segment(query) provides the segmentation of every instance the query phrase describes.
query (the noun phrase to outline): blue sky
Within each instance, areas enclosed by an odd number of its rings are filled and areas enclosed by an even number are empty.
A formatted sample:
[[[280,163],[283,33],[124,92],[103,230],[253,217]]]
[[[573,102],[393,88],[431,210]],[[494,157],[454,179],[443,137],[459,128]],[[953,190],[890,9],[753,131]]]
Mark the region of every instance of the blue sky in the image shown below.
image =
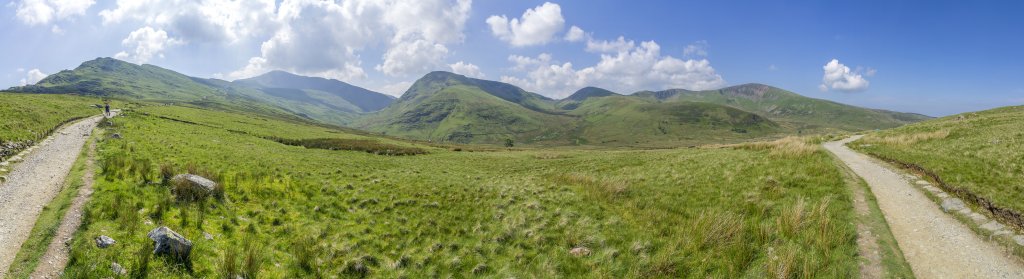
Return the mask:
[[[328,77],[391,94],[400,94],[417,78],[432,70],[445,70],[514,84],[551,97],[563,97],[584,86],[596,85],[624,93],[672,88],[709,89],[752,82],[768,84],[813,97],[876,108],[923,113],[937,116],[1002,106],[1024,104],[1024,35],[1021,3],[1013,1],[589,1],[351,0],[331,2],[306,1],[156,0],[121,1],[87,0],[14,0],[0,7],[0,53],[0,87],[21,85],[97,57],[117,57],[131,62],[153,64],[195,76],[231,79],[247,77],[278,69],[308,75]]]

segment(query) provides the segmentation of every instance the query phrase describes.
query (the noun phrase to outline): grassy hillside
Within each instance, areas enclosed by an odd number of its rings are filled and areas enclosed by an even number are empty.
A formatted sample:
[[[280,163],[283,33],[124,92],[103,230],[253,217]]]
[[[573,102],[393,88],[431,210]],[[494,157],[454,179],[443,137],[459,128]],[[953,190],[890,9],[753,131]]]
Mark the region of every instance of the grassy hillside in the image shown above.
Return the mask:
[[[101,99],[66,95],[44,95],[24,94],[0,92],[0,159],[4,159],[14,154],[47,136],[55,128],[68,121],[89,116],[102,114],[102,110],[93,105],[104,104]]]
[[[253,112],[285,118],[303,118],[340,125],[351,122],[362,109],[334,93],[316,90],[270,88],[265,90],[220,80],[190,77],[170,70],[151,65],[138,65],[110,58],[100,58],[82,63],[77,69],[62,71],[47,77],[34,85],[11,88],[15,91],[33,93],[53,93],[58,94],[73,93],[129,100],[169,103],[186,103],[197,106],[236,112]]]
[[[409,90],[416,96],[407,100],[404,96],[395,104],[374,115],[361,120],[355,125],[377,132],[414,139],[462,143],[497,143],[509,139],[525,142],[541,141],[556,137],[563,133],[566,125],[571,125],[573,118],[566,116],[547,113],[533,110],[486,93],[480,87],[459,84],[442,88],[435,92],[426,93]],[[417,83],[413,88],[418,88],[424,84]]]
[[[237,80],[232,83],[242,85],[256,87],[267,93],[283,98],[297,98],[309,103],[319,102],[336,109],[351,112],[370,112],[379,110],[391,103],[394,98],[389,96],[345,83],[337,80],[314,77],[308,77],[300,76],[281,71],[274,71],[248,79]]]
[[[944,183],[947,190],[976,205],[991,204],[982,207],[994,211],[993,215],[1019,227],[1024,223],[1019,214],[1024,213],[1024,106],[1016,106],[951,116],[870,134],[851,145],[856,149],[880,157],[916,166],[927,172],[935,175]],[[1002,212],[998,209],[1006,209],[1013,212]]]
[[[576,108],[584,101],[591,98],[620,95],[620,94],[605,89],[594,87],[585,87],[575,92],[570,96],[558,101],[556,104],[557,107],[562,109],[571,110]]]
[[[704,91],[672,90],[653,92],[648,91],[635,93],[635,96],[667,102],[680,101],[703,102],[726,105],[762,115],[796,131],[823,132],[838,130],[843,131],[858,131],[891,128],[906,124],[925,120],[931,118],[922,115],[870,109],[847,105],[829,101],[805,97],[792,92],[761,84],[747,84],[715,90]]]
[[[599,88],[584,88],[569,98],[556,103],[508,84],[473,79],[445,72],[434,72],[416,82],[404,95],[388,108],[355,122],[356,127],[412,139],[466,143],[501,143],[506,139],[512,139],[516,142],[540,145],[595,145],[665,147],[725,141],[730,142],[782,133],[778,125],[760,116],[718,104],[685,102],[661,103],[654,100],[619,95]]]
[[[767,136],[781,132],[779,125],[758,115],[730,107],[708,103],[684,102],[661,103],[627,96],[610,96],[606,97],[593,97],[588,99],[569,114],[580,117],[580,122],[576,137],[582,143],[605,145],[636,146],[673,146],[714,142],[722,143]]]
[[[101,172],[81,231],[72,242],[72,260],[65,274],[73,279],[111,277],[110,262],[120,263],[134,275],[154,278],[201,277],[291,278],[322,277],[598,277],[621,278],[652,277],[854,277],[858,273],[852,204],[843,177],[827,154],[801,141],[734,148],[645,151],[530,151],[462,152],[434,149],[424,155],[393,157],[360,152],[302,148],[266,139],[267,135],[298,138],[355,137],[341,131],[200,110],[153,106],[126,113],[110,128],[124,137],[100,141]],[[177,201],[167,186],[161,186],[161,168],[164,173],[194,172],[208,175],[224,185],[224,196],[199,202]],[[161,257],[150,257],[153,247],[144,234],[158,225],[169,226],[194,242],[191,270]],[[119,243],[108,249],[97,249],[92,239],[100,234],[112,236]]]

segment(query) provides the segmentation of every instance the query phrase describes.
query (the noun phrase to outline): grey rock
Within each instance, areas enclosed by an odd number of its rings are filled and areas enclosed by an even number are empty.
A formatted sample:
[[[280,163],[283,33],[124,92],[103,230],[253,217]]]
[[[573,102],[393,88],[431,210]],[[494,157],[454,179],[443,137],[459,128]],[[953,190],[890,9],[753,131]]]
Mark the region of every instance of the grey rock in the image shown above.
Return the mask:
[[[114,261],[111,265],[111,269],[114,274],[117,275],[125,275],[127,274],[127,270],[119,264],[115,262]]]
[[[119,133],[115,133],[111,135],[111,138],[116,139],[121,139],[122,137]]]
[[[190,254],[193,246],[192,242],[181,235],[165,226],[161,226],[149,232],[147,235],[150,239],[154,241],[155,248],[153,253],[157,255],[165,255],[180,262],[188,264],[190,263]]]
[[[211,234],[206,232],[203,232],[204,238],[207,240],[213,240],[214,238],[215,237]]]
[[[198,175],[190,174],[180,174],[175,176],[170,180],[174,183],[186,183],[191,186],[197,188],[202,189],[208,192],[213,191],[216,187],[217,184],[213,181]]]
[[[1015,235],[1013,238],[1013,239],[1016,243],[1017,244],[1021,246],[1024,246],[1024,236],[1020,235]]]
[[[973,214],[972,212],[969,216],[975,223],[980,224],[986,223],[988,220],[988,218],[980,213],[974,212]]]
[[[981,226],[981,228],[985,230],[994,232],[997,231],[1004,229],[1005,227],[1004,225],[996,221],[991,221]]]
[[[966,206],[963,201],[957,198],[944,199],[941,205],[942,209],[946,212],[957,211],[964,209]]]
[[[101,236],[95,238],[95,240],[97,247],[102,248],[106,248],[111,246],[115,244],[116,242],[115,240],[110,237],[105,235],[101,235]]]
[[[590,255],[591,251],[589,248],[583,247],[578,247],[571,249],[569,253],[574,256],[577,257],[581,257]]]

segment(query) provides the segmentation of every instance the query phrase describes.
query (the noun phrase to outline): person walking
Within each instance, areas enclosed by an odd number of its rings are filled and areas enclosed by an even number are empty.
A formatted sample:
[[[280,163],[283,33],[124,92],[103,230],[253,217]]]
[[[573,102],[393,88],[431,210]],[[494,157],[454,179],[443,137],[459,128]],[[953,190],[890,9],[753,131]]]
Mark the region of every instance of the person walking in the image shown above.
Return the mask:
[[[106,117],[110,117],[110,105],[109,103],[105,103],[105,111],[104,116]]]

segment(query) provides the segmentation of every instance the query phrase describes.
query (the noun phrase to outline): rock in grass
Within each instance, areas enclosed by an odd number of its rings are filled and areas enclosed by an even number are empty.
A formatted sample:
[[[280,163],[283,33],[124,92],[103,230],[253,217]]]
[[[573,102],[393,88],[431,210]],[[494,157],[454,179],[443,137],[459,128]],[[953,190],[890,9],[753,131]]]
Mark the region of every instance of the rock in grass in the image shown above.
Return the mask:
[[[589,248],[583,247],[575,247],[569,251],[570,254],[576,257],[582,257],[587,256],[591,254],[591,250]]]
[[[147,235],[150,239],[154,241],[155,247],[153,253],[157,255],[165,255],[175,260],[187,265],[190,264],[190,254],[193,244],[189,240],[165,226],[163,226],[150,231]]]
[[[116,242],[115,240],[110,237],[105,235],[101,235],[101,236],[95,238],[95,240],[97,247],[102,248],[106,248],[111,246],[115,244]]]
[[[957,211],[961,210],[965,208],[965,205],[963,201],[957,198],[952,198],[943,200],[941,205],[942,209],[946,212]]]
[[[127,270],[119,264],[115,262],[114,261],[111,265],[111,271],[116,275],[125,275],[127,274]]]
[[[189,186],[193,188],[203,190],[207,192],[211,192],[215,189],[217,184],[213,181],[204,177],[198,175],[190,174],[180,174],[176,175],[171,179],[172,183],[184,183]]]
[[[111,138],[116,139],[121,139],[122,137],[119,133],[115,133],[111,135]]]

